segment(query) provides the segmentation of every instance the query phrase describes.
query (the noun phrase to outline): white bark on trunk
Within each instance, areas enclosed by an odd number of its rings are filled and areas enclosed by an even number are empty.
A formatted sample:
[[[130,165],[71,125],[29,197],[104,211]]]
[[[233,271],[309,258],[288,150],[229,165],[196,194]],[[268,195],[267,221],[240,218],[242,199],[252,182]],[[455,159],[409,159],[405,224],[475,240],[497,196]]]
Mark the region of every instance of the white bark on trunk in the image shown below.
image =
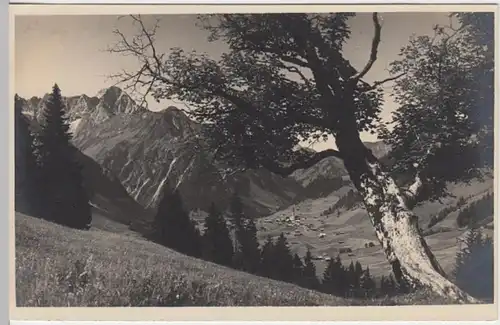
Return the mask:
[[[403,276],[411,286],[421,285],[442,296],[452,299],[458,303],[473,303],[478,301],[463,291],[450,281],[449,281],[430,250],[420,232],[418,225],[418,218],[406,206],[405,197],[392,178],[382,170],[380,163],[371,159],[366,162],[369,172],[360,176],[359,183],[359,189],[364,198],[364,202],[379,240],[390,263],[393,264],[398,263]]]
[[[459,288],[449,280],[432,253],[421,233],[418,223],[418,218],[411,210],[407,194],[411,196],[417,195],[422,185],[418,174],[410,193],[406,193],[397,186],[393,178],[383,170],[382,165],[372,153],[362,142],[357,131],[353,125],[343,124],[341,129],[336,133],[336,143],[350,177],[362,197],[369,217],[374,227],[376,235],[382,246],[385,254],[392,267],[394,274],[398,281],[402,280],[413,288],[422,286],[441,296],[451,299],[458,303],[474,303],[479,302]]]

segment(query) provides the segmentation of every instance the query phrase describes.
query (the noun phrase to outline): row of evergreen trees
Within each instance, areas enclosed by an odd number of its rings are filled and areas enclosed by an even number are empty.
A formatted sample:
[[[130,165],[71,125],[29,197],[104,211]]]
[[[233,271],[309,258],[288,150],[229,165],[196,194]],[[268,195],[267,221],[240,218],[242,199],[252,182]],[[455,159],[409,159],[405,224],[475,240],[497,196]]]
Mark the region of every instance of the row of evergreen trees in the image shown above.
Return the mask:
[[[184,209],[180,193],[166,185],[163,190],[163,197],[159,205],[154,224],[153,239],[159,243],[182,253],[253,274],[277,280],[296,284],[303,287],[339,296],[362,297],[370,297],[378,295],[390,295],[396,293],[398,289],[392,276],[382,279],[378,287],[370,273],[369,268],[363,269],[359,262],[351,263],[348,267],[344,267],[339,256],[330,260],[321,280],[316,276],[316,270],[311,252],[307,251],[303,259],[297,254],[292,254],[287,240],[282,232],[275,241],[269,236],[260,248],[257,238],[257,230],[253,219],[246,216],[243,210],[243,204],[237,194],[233,195],[229,210],[228,223],[220,211],[212,204],[204,221],[202,235],[190,218],[189,213]]]
[[[345,195],[340,198],[337,202],[327,209],[322,212],[321,216],[326,216],[333,213],[335,211],[337,211],[337,216],[339,216],[339,210],[343,208],[346,210],[348,210],[354,207],[359,203],[362,202],[362,198],[358,192],[352,189],[350,189]]]
[[[77,160],[77,149],[71,145],[72,135],[69,131],[69,123],[67,118],[64,104],[59,87],[55,84],[43,110],[38,132],[32,132],[31,122],[22,113],[23,104],[19,96],[15,95],[15,210],[22,212],[70,227],[81,229],[89,229],[92,219],[88,196],[83,183],[82,168]]]
[[[457,216],[456,220],[458,227],[463,227],[467,226],[471,228],[475,227],[477,223],[488,217],[493,216],[494,212],[494,200],[492,191],[488,193],[478,200],[472,203],[467,207],[463,208]]]

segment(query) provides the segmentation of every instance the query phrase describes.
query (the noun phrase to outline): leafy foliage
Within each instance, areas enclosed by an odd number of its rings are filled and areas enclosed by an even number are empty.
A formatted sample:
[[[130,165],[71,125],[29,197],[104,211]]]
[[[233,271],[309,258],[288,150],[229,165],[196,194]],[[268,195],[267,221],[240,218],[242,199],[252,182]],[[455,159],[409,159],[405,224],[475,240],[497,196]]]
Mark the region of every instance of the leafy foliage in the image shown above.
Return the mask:
[[[401,59],[392,63],[392,73],[406,72],[404,76],[396,81],[394,92],[394,100],[400,105],[394,113],[392,123],[393,129],[382,128],[381,137],[392,147],[391,156],[395,160],[394,172],[420,173],[428,185],[428,190],[423,192],[429,197],[436,198],[444,194],[446,182],[461,180],[465,181],[481,176],[481,168],[493,166],[493,62],[492,14],[485,13],[459,15],[461,24],[458,29],[451,26],[435,26],[435,37],[419,36],[411,39],[410,44],[402,48],[400,53]]]
[[[321,140],[336,132],[339,126],[344,126],[343,113],[353,114],[349,126],[361,131],[373,130],[377,122],[382,98],[380,89],[360,80],[367,71],[358,72],[342,54],[342,46],[351,34],[347,21],[354,13],[308,14],[241,14],[200,16],[200,26],[211,33],[210,40],[221,40],[229,45],[230,51],[217,60],[196,52],[187,53],[177,47],[166,54],[157,54],[154,44],[155,28],[149,31],[138,17],[131,16],[134,21],[139,22],[140,30],[135,42],[128,41],[126,37],[118,31],[121,40],[110,52],[135,56],[144,67],[136,73],[126,73],[119,76],[120,81],[146,86],[156,100],[169,99],[178,100],[189,104],[191,117],[204,124],[217,157],[223,159],[233,166],[244,166],[250,168],[264,167],[275,172],[291,161],[304,162],[305,156],[293,149],[304,139]]]

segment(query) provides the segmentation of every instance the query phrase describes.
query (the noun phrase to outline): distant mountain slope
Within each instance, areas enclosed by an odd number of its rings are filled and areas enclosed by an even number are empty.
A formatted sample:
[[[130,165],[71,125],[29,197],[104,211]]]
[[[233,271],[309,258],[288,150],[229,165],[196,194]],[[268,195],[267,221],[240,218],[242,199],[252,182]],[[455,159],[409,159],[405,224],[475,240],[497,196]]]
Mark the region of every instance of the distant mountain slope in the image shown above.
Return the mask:
[[[325,196],[336,190],[341,184],[350,183],[347,171],[345,168],[342,160],[335,157],[327,157],[311,167],[294,171],[289,177],[295,180],[302,185],[304,189],[299,196],[295,198],[294,202],[309,198],[316,198]],[[379,159],[386,157],[391,149],[382,141],[377,142],[365,142],[365,144],[373,153]]]
[[[278,176],[264,170],[242,172],[226,177],[221,176],[222,166],[211,161],[209,151],[200,146],[200,126],[192,121],[181,111],[174,107],[170,107],[160,112],[153,112],[140,107],[124,92],[116,86],[100,91],[94,98],[84,95],[66,98],[66,102],[75,146],[117,177],[131,196],[145,208],[154,209],[159,202],[162,186],[167,183],[179,189],[188,209],[207,209],[211,202],[215,202],[222,208],[226,207],[232,191],[237,188],[244,202],[246,212],[253,216],[267,215],[280,207],[289,205],[302,188],[295,180]],[[47,96],[43,98],[32,98],[25,101],[25,114],[38,118]]]

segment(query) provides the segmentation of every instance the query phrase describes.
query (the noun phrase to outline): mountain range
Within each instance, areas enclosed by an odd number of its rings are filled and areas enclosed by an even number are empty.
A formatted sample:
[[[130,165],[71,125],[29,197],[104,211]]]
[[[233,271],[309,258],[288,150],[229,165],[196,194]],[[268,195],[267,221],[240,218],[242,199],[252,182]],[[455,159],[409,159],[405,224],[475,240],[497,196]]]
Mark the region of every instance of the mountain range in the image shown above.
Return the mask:
[[[212,202],[225,209],[231,195],[236,189],[244,202],[246,213],[254,217],[267,215],[287,206],[306,193],[314,193],[314,182],[320,180],[324,181],[346,175],[342,162],[336,158],[327,158],[309,169],[300,170],[285,178],[264,170],[248,170],[225,177],[222,172],[225,166],[211,160],[209,152],[200,145],[201,126],[193,121],[182,111],[172,106],[158,112],[151,111],[139,105],[124,90],[114,86],[100,91],[94,96],[84,95],[64,97],[73,143],[82,153],[81,159],[89,186],[96,194],[92,196],[94,205],[110,206],[103,201],[114,202],[113,207],[127,201],[127,206],[135,206],[117,219],[129,222],[138,218],[135,213],[150,217],[161,199],[161,188],[167,183],[180,191],[189,210],[206,210]],[[23,113],[35,123],[40,120],[44,105],[48,98],[47,94],[42,97],[23,98]],[[386,146],[379,144],[369,144],[377,150],[376,154],[388,152]],[[107,188],[107,193],[101,193],[103,188]],[[141,209],[131,202],[137,202]],[[116,204],[117,196],[121,203]],[[101,182],[108,185],[103,187]]]

